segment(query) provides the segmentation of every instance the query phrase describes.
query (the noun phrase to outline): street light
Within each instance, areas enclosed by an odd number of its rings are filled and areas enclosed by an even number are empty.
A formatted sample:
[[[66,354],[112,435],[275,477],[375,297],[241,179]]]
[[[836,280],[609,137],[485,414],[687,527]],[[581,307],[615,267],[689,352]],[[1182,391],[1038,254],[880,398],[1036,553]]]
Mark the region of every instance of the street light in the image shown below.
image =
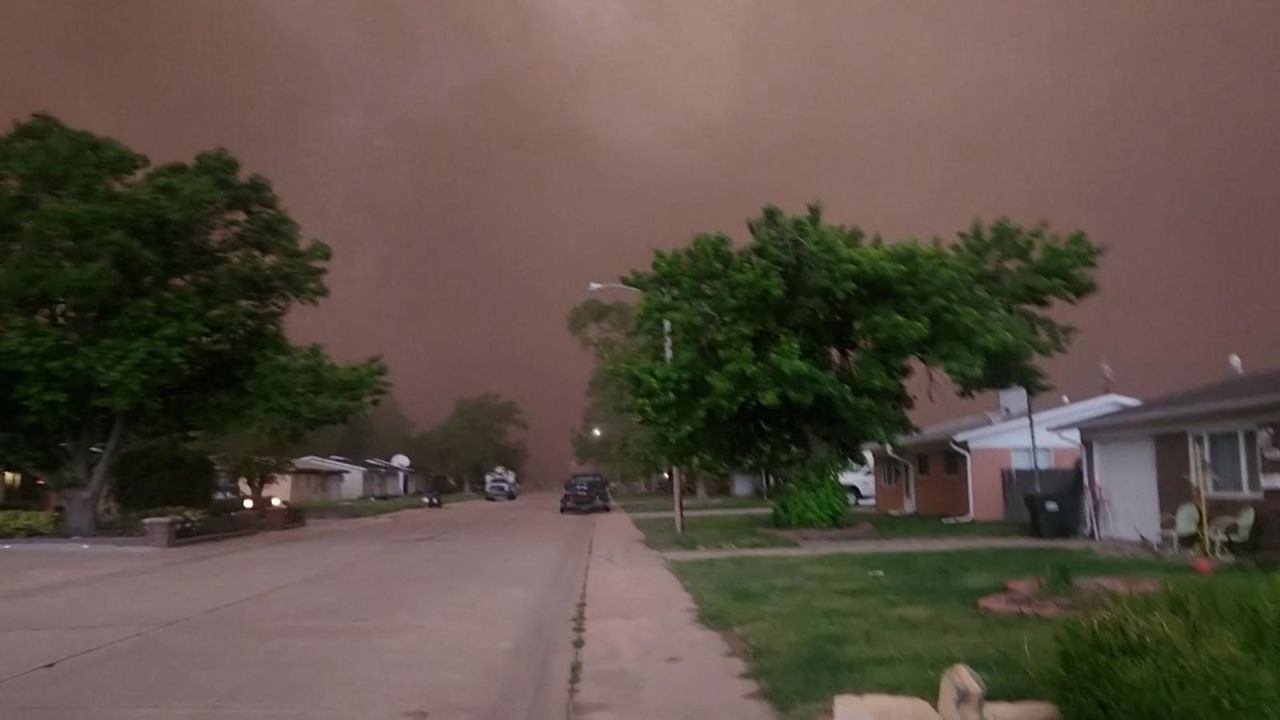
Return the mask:
[[[600,438],[603,434],[603,430],[599,427],[592,427],[591,433],[594,438]]]
[[[684,521],[680,474],[678,467],[672,466],[671,471],[671,478],[673,509],[673,517],[676,534],[683,535]],[[664,358],[667,363],[672,362],[673,353],[672,327],[669,318],[663,318],[662,323],[663,330]],[[586,291],[593,293],[606,289],[619,289],[639,293],[643,293],[642,289],[619,283],[610,283],[588,282]],[[596,432],[597,428],[593,432],[594,436],[599,437]]]

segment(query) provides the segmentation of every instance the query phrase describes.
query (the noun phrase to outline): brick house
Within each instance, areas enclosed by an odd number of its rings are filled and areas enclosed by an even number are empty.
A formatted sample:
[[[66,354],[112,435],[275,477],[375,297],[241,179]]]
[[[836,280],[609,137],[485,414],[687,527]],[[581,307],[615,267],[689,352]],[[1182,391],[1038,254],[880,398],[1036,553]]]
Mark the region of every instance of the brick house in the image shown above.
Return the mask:
[[[877,507],[879,511],[982,520],[1004,520],[1006,515],[1003,471],[1038,468],[1071,470],[1080,456],[1078,434],[1071,430],[1053,431],[1049,427],[1102,416],[1139,405],[1140,401],[1123,395],[1109,394],[1034,412],[1036,456],[1032,457],[1031,428],[1026,413],[1026,397],[1021,390],[1000,391],[997,411],[947,421],[895,439],[892,445],[873,448],[877,478]]]
[[[1084,442],[1086,468],[1101,536],[1115,539],[1152,541],[1160,536],[1161,515],[1174,513],[1179,505],[1193,500],[1192,461],[1201,457],[1210,517],[1236,514],[1247,504],[1263,510],[1264,498],[1273,495],[1280,506],[1280,407],[1280,369],[1257,374],[1236,376],[1228,380],[1161,397],[1136,408],[1072,425]]]

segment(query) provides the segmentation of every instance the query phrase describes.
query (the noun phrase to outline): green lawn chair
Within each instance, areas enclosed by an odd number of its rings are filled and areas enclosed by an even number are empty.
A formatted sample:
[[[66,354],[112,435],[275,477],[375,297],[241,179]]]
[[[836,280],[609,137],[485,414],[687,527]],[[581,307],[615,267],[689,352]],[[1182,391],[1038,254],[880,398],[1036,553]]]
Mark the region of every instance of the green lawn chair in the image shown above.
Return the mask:
[[[1254,532],[1256,524],[1256,509],[1251,506],[1246,506],[1236,518],[1235,523],[1226,530],[1226,543],[1228,550],[1234,555],[1241,558],[1244,554],[1257,555],[1257,539]]]
[[[1199,531],[1200,515],[1198,507],[1194,503],[1188,502],[1179,506],[1173,515],[1163,515],[1161,519],[1161,544],[1172,552],[1176,552],[1186,546],[1193,544]]]

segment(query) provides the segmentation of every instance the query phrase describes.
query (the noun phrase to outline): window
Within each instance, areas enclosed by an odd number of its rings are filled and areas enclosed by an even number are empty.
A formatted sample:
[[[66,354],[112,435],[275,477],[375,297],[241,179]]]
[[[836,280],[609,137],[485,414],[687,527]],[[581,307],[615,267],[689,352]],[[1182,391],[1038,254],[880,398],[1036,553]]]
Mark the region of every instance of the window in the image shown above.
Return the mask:
[[[1190,434],[1191,441],[1202,460],[1207,474],[1208,492],[1215,495],[1256,495],[1261,493],[1261,488],[1258,461],[1257,432],[1251,429]]]
[[[951,450],[947,450],[944,455],[944,472],[948,475],[959,475],[961,464],[961,453]]]
[[[927,453],[918,453],[916,456],[916,467],[918,475],[929,475],[930,471],[930,459]]]
[[[879,470],[883,487],[892,487],[896,485],[896,474],[894,466],[897,464],[887,460],[881,464]]]
[[[1012,450],[1012,469],[1017,470],[1030,470],[1036,467],[1043,469],[1052,467],[1051,450],[1043,448],[1037,448],[1036,453],[1037,464],[1033,465],[1031,451],[1029,448],[1016,448]]]

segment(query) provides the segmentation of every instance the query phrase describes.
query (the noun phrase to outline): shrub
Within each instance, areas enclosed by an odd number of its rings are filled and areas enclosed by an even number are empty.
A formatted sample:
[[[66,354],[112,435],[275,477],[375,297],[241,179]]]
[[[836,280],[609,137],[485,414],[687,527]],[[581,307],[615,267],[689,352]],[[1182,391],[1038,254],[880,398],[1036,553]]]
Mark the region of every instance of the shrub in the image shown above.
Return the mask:
[[[21,537],[50,535],[56,532],[58,524],[57,514],[51,512],[37,511],[24,511],[12,510],[10,511],[0,511],[0,537]]]
[[[836,481],[834,473],[820,470],[799,473],[788,480],[773,506],[773,522],[779,528],[832,528],[844,526],[847,514],[847,498],[844,488]]]
[[[1085,617],[1064,622],[1057,635],[1056,666],[1047,672],[1046,685],[1065,717],[1080,720],[1124,718],[1131,720],[1206,720],[1222,718],[1280,718],[1280,601],[1280,583],[1270,578],[1246,585],[1222,580],[1176,589],[1160,595],[1120,599]]]
[[[206,455],[179,444],[171,442],[153,442],[143,444],[122,454],[115,465],[113,492],[116,502],[126,510],[138,510],[175,507],[206,508],[211,502],[216,480],[216,473],[213,464]]]

